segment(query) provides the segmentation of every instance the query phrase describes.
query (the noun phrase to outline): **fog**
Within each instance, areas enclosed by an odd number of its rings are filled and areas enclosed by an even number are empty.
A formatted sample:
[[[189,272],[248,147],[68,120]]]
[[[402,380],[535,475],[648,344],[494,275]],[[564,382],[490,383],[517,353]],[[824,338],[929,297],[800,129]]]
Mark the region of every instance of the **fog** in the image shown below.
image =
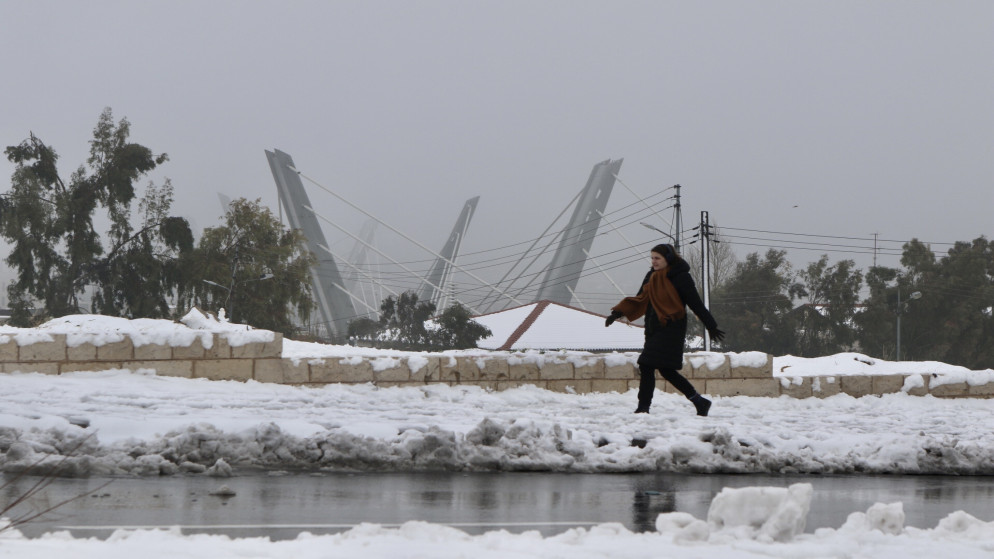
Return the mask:
[[[0,90],[0,144],[13,146],[34,133],[59,152],[63,179],[85,161],[93,127],[104,106],[132,122],[132,140],[171,157],[140,186],[170,178],[177,192],[173,211],[188,218],[197,231],[217,224],[223,210],[216,194],[260,200],[278,213],[276,192],[263,150],[277,148],[291,154],[301,172],[428,246],[441,248],[466,198],[482,196],[462,249],[464,262],[482,264],[525,247],[491,250],[536,238],[584,185],[594,164],[607,159],[625,158],[607,210],[629,216],[622,237],[603,225],[591,252],[625,290],[633,290],[660,235],[637,224],[642,220],[672,232],[673,211],[662,190],[681,183],[684,228],[696,226],[703,209],[723,228],[738,255],[783,246],[798,267],[827,253],[832,260],[851,258],[863,269],[873,263],[875,234],[878,264],[897,266],[900,243],[914,237],[930,242],[940,255],[954,242],[992,234],[994,198],[994,3],[981,1],[648,2],[321,2],[49,1],[0,4],[0,52],[6,85]],[[309,183],[304,183],[321,214],[356,233],[367,218]],[[381,226],[376,244],[400,262],[433,258]],[[579,290],[605,300],[617,295],[612,285],[589,264]],[[354,242],[330,226],[324,231],[335,252],[348,253]],[[655,202],[655,213],[641,207],[628,189]],[[5,191],[14,166],[0,161]],[[478,272],[494,279],[504,271],[497,265]]]

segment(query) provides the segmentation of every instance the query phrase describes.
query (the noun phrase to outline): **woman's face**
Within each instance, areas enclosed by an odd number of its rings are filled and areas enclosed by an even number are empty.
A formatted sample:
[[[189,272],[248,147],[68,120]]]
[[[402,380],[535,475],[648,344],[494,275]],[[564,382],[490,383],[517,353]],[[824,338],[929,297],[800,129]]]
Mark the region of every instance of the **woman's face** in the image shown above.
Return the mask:
[[[664,257],[660,254],[655,252],[650,252],[651,259],[651,263],[652,269],[658,271],[667,268],[667,262]]]

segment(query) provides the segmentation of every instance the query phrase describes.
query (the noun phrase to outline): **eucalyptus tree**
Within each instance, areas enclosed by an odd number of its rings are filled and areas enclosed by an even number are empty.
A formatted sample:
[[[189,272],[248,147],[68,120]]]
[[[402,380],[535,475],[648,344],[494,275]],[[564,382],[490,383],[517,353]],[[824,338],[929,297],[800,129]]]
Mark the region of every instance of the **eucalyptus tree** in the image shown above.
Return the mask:
[[[895,358],[897,337],[897,315],[901,315],[901,359],[940,361],[976,369],[988,369],[994,365],[994,244],[982,236],[971,242],[958,242],[941,257],[937,257],[929,245],[915,239],[904,245],[900,268],[871,268],[866,279],[871,292],[866,301],[866,310],[856,317],[860,328],[860,343],[868,354],[885,358]]]
[[[720,349],[735,351],[763,351],[777,355],[788,353],[794,348],[794,334],[787,324],[787,317],[793,308],[790,290],[794,283],[794,276],[785,251],[771,249],[762,257],[757,253],[752,253],[736,265],[735,271],[721,287],[713,292],[711,299],[711,311],[727,335]]]
[[[143,221],[140,234],[135,234],[130,223],[131,203],[135,196],[135,183],[169,159],[166,154],[156,154],[146,147],[129,141],[130,123],[124,118],[115,124],[111,109],[103,111],[93,132],[88,159],[65,180],[59,173],[57,151],[32,133],[22,143],[5,148],[7,159],[15,165],[10,190],[0,196],[0,234],[12,247],[6,261],[16,272],[16,279],[8,288],[8,295],[18,311],[15,319],[25,320],[26,309],[36,301],[41,304],[45,315],[55,317],[84,311],[79,299],[88,287],[94,286],[98,294],[94,301],[97,311],[128,316],[162,316],[169,310],[164,300],[179,279],[164,270],[180,251],[193,243],[186,220],[169,217],[167,201],[171,201],[171,186],[151,187],[150,199],[159,197],[154,219]],[[109,222],[110,251],[106,250],[95,222]],[[141,277],[123,277],[120,273],[139,261],[144,262]]]
[[[974,369],[982,370],[994,367],[994,243],[982,236],[970,242],[957,242],[942,259],[938,281],[924,284],[922,288],[923,297],[918,302],[924,302],[926,297],[935,299],[937,308],[943,312],[939,322],[942,338],[943,359]]]
[[[295,335],[301,326],[309,321],[314,305],[311,284],[311,269],[317,258],[306,249],[304,237],[300,231],[287,228],[259,200],[251,201],[241,198],[231,203],[221,225],[205,230],[196,247],[182,260],[187,280],[178,300],[182,310],[195,305],[212,312],[224,310],[228,320],[282,333],[287,336]]]
[[[795,337],[795,348],[791,353],[801,356],[812,357],[854,350],[857,338],[853,317],[859,312],[860,292],[863,282],[863,275],[852,260],[843,260],[829,266],[828,256],[824,255],[816,262],[811,263],[797,274],[797,282],[790,287],[791,298],[803,303],[790,313],[787,325]]]

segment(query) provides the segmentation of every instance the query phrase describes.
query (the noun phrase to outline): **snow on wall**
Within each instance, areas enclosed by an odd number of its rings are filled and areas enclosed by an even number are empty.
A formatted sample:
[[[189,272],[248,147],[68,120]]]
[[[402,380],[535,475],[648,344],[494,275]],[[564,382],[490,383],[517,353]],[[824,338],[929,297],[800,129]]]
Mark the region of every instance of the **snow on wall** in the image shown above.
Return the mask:
[[[293,383],[362,382],[504,382],[489,387],[501,390],[521,382],[533,382],[545,388],[578,392],[627,390],[637,381],[636,363],[639,352],[594,353],[580,350],[531,350],[491,351],[483,349],[435,352],[412,352],[286,340],[272,332],[230,323],[222,316],[216,318],[194,309],[179,321],[141,319],[133,320],[95,315],[74,315],[55,319],[31,330],[0,325],[0,372],[29,371],[57,374],[75,370],[98,370],[103,362],[118,362],[105,368],[152,368],[165,375]],[[686,352],[684,372],[688,378],[705,380],[701,392],[719,395],[777,396],[783,394],[795,397],[824,396],[842,392],[855,396],[897,392],[951,396],[994,396],[994,370],[973,371],[939,362],[889,362],[852,352],[817,358],[771,357],[761,352]],[[87,352],[69,350],[88,344],[99,347],[117,344],[129,339],[135,349],[99,351],[96,358],[79,357]],[[170,368],[147,360],[242,358],[241,364],[176,363]],[[221,339],[222,348],[189,357],[190,351],[169,353],[169,348],[184,348],[196,343],[209,351]],[[50,342],[64,339],[63,349],[54,348],[44,353],[32,350],[33,344]],[[263,369],[245,360],[270,359]],[[270,344],[266,349],[246,346]],[[271,362],[282,358],[284,365]]]
[[[225,338],[230,346],[236,347],[259,342],[267,343],[275,340],[275,332],[255,329],[248,326],[229,323],[222,316],[220,320],[193,309],[178,322],[154,319],[131,319],[94,315],[71,315],[51,320],[35,328],[20,328],[4,325],[0,327],[0,344],[13,340],[21,347],[41,342],[54,341],[53,334],[62,334],[66,336],[67,347],[77,347],[87,343],[97,346],[101,346],[122,341],[129,337],[137,348],[146,345],[157,345],[175,347],[187,347],[199,339],[205,348],[212,348],[214,333]]]

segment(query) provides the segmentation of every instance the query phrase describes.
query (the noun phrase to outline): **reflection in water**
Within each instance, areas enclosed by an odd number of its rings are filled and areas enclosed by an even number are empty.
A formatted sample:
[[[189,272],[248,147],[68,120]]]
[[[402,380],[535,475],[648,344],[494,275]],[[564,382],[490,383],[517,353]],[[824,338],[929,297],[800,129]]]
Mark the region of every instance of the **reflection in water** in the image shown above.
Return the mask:
[[[987,477],[966,478],[966,483],[961,483],[953,487],[937,482],[935,477],[923,480],[922,488],[917,491],[917,495],[924,501],[943,501],[951,499],[981,499],[994,500],[994,481]]]
[[[480,510],[489,510],[496,509],[499,503],[499,499],[497,493],[491,490],[492,491],[481,491],[473,495],[473,505]]]
[[[453,498],[453,493],[449,491],[424,491],[416,493],[416,500],[422,504],[432,506],[451,505]]]
[[[815,490],[806,530],[840,527],[851,512],[864,512],[876,502],[903,502],[908,526],[931,528],[947,515],[961,509],[986,522],[994,520],[994,477],[888,476],[717,475],[655,473],[633,474],[479,473],[411,473],[335,473],[275,476],[255,473],[221,480],[203,477],[119,478],[97,495],[68,503],[55,515],[22,530],[29,538],[68,526],[186,526],[185,531],[198,530],[194,526],[221,525],[235,528],[200,530],[240,537],[266,536],[278,539],[295,538],[303,529],[315,533],[337,533],[360,523],[398,524],[412,520],[458,525],[462,530],[474,534],[503,529],[518,532],[535,529],[548,537],[572,527],[618,521],[633,531],[654,531],[656,517],[661,513],[684,512],[704,520],[713,497],[725,487],[767,486],[784,487],[797,482],[811,483]],[[98,478],[57,479],[29,505],[37,509],[98,488],[106,480]],[[38,480],[22,478],[2,488],[0,499],[9,503]],[[108,537],[113,530],[109,528],[71,528],[76,537]],[[235,496],[224,500],[210,494],[223,484],[237,492]],[[277,524],[286,528],[266,528]]]
[[[662,513],[676,512],[676,493],[672,482],[668,481],[664,475],[658,475],[651,478],[639,479],[634,485],[634,494],[632,504],[632,522],[634,531],[639,532],[655,531],[655,521],[657,516]]]

